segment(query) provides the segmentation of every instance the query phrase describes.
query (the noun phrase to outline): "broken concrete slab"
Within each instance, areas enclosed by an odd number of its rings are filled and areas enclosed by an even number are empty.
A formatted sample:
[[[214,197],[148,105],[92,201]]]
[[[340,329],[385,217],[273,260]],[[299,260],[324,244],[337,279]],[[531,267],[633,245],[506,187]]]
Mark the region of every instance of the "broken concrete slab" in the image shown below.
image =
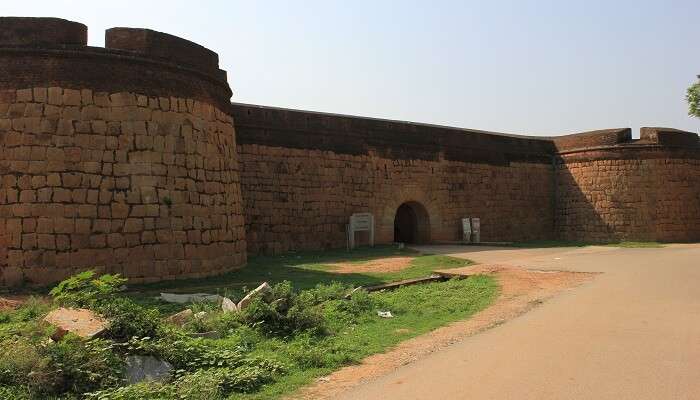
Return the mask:
[[[56,332],[53,336],[53,340],[59,340],[69,332],[77,335],[83,338],[90,338],[98,336],[104,332],[108,326],[108,322],[89,309],[59,308],[50,312],[43,320],[57,328]]]
[[[165,320],[177,326],[181,327],[194,318],[194,314],[191,309],[187,309],[172,315]]]
[[[157,382],[167,380],[170,376],[173,370],[173,366],[169,363],[152,356],[134,355],[130,355],[125,358],[126,365],[125,376],[128,384],[133,384],[145,381],[152,381]]]
[[[239,311],[237,304],[230,299],[226,297],[224,297],[222,301],[222,302],[221,306],[224,313],[231,312],[235,312]]]
[[[253,298],[255,296],[262,293],[266,293],[272,291],[271,287],[266,281],[259,286],[243,298],[237,305],[238,309],[242,311],[244,309],[249,305]]]
[[[217,302],[222,300],[222,296],[213,294],[202,293],[186,294],[160,293],[159,299],[163,301],[171,303],[184,304],[194,302],[201,302],[206,301]]]

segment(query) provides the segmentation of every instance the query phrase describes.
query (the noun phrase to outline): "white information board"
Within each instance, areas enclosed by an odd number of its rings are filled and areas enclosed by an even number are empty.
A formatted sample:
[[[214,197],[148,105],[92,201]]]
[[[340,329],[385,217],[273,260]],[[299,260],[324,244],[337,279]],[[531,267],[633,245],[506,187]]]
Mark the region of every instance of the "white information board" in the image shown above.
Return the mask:
[[[347,226],[348,246],[349,249],[355,249],[355,232],[368,231],[369,233],[369,241],[371,246],[374,246],[374,216],[370,213],[356,213],[351,215],[350,222]]]
[[[472,242],[471,241],[471,236],[472,232],[471,227],[471,219],[469,218],[463,218],[462,220],[463,236],[463,242],[468,243]]]
[[[480,218],[473,218],[475,217],[471,218],[472,240],[473,243],[480,243]]]

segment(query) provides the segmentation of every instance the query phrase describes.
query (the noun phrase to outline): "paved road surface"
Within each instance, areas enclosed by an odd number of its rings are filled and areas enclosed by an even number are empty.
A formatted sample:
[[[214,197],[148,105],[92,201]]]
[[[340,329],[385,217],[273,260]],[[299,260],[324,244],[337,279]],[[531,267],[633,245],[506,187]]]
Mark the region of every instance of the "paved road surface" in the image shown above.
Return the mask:
[[[499,263],[524,266],[528,268],[604,272],[591,282],[561,294],[526,314],[495,328],[471,337],[348,392],[338,399],[386,400],[435,399],[443,400],[472,399],[599,399],[632,400],[700,399],[700,245],[674,245],[661,249],[623,249],[599,247],[556,249],[503,249],[483,247],[431,246],[428,250],[489,263]]]

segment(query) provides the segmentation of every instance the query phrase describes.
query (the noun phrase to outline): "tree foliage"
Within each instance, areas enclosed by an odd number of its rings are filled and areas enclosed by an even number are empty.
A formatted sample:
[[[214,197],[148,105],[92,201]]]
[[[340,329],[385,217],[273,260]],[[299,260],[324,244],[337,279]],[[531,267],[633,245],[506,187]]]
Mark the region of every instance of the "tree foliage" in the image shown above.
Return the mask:
[[[693,116],[700,118],[700,80],[687,89],[686,98],[689,108],[688,115]]]

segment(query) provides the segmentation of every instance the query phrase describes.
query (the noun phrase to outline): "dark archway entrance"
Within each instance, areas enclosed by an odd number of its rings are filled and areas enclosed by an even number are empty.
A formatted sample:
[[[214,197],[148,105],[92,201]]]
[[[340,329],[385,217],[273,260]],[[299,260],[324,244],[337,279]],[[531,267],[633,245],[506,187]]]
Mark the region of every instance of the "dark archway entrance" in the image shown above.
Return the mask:
[[[428,213],[424,206],[417,202],[407,202],[400,205],[396,212],[394,223],[394,242],[414,244],[420,244],[429,242],[429,234],[430,230]]]

